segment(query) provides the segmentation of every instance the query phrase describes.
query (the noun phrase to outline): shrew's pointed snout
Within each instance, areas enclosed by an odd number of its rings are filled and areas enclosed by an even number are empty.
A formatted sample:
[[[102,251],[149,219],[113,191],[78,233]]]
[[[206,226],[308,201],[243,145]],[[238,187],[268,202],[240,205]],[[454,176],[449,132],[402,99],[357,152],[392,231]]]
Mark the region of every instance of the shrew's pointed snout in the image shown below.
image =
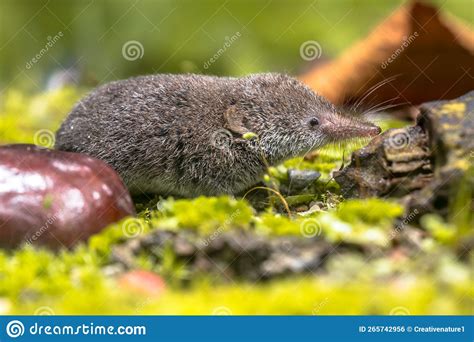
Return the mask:
[[[371,137],[375,136],[381,133],[381,128],[367,121],[358,118],[337,114],[329,114],[325,116],[321,127],[326,134],[334,141],[356,138]]]
[[[368,128],[368,135],[371,136],[375,136],[380,134],[382,130],[381,128],[375,125],[373,125],[373,127]]]

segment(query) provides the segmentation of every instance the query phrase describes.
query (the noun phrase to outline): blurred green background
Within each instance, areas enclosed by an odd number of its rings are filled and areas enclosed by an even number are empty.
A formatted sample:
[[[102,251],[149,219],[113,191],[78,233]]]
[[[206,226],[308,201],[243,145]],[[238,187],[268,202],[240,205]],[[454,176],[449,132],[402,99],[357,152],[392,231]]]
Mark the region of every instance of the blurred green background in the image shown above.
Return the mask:
[[[237,75],[262,71],[284,71],[292,74],[302,72],[308,63],[300,57],[299,50],[302,43],[308,40],[316,40],[322,47],[322,58],[331,58],[358,39],[363,37],[380,21],[404,1],[397,0],[336,0],[202,0],[48,0],[0,0],[0,63],[1,67],[0,86],[2,92],[12,86],[27,90],[38,91],[46,87],[49,78],[56,71],[71,68],[79,74],[73,74],[72,82],[90,86],[112,80],[139,74],[192,72],[224,75]],[[430,1],[436,3],[443,9],[466,21],[473,21],[474,7],[472,0]],[[122,54],[122,48],[128,41],[138,41],[143,47],[143,57],[132,61],[125,59]],[[203,67],[237,32],[241,34],[209,68]],[[63,35],[28,69],[27,65],[60,31]]]

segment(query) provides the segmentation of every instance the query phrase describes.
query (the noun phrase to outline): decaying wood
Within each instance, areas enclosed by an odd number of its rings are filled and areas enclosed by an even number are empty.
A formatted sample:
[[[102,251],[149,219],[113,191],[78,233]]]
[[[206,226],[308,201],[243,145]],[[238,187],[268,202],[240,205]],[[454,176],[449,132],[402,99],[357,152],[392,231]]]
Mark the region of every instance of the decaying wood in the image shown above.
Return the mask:
[[[374,139],[365,147],[353,153],[350,164],[345,168],[334,175],[346,197],[360,197],[377,196],[402,197],[402,202],[419,213],[436,212],[446,215],[452,201],[456,200],[456,193],[462,189],[474,189],[473,165],[474,159],[474,91],[454,100],[429,102],[421,105],[417,124],[406,128],[389,130]]]

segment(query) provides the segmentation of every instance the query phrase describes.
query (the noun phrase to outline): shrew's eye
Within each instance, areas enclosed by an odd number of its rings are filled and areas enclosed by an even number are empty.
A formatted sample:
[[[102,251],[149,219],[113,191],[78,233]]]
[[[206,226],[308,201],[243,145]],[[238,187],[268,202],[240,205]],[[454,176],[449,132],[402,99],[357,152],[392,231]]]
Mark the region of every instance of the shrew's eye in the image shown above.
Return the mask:
[[[309,122],[310,126],[314,127],[319,125],[319,123],[320,123],[318,118],[312,117],[314,118],[311,118]]]

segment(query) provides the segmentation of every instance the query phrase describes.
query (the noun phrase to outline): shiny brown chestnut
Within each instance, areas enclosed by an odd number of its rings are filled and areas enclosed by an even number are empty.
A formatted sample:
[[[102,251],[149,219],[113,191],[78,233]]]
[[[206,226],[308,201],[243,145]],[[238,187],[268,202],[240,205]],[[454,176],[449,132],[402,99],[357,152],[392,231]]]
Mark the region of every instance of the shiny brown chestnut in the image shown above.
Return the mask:
[[[116,172],[104,162],[82,154],[52,150],[32,145],[18,145],[0,146],[0,246],[12,248],[22,244],[45,245],[53,248],[70,247],[98,232],[108,225],[130,215],[135,215],[135,211],[129,192]]]

